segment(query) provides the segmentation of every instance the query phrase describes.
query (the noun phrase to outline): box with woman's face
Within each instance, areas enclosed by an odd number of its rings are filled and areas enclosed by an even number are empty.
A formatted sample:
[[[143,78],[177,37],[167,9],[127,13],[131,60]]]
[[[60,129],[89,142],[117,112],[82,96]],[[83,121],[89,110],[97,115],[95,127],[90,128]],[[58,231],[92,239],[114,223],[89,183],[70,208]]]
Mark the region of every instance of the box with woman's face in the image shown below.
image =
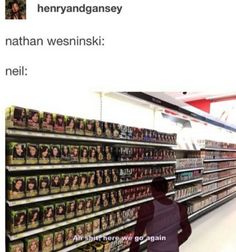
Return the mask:
[[[117,183],[119,180],[119,170],[116,168],[112,168],[111,171],[111,175],[112,181],[113,183]]]
[[[96,121],[87,119],[86,121],[85,119],[85,135],[88,136],[94,136],[95,134],[95,122]]]
[[[93,222],[91,219],[90,221],[86,221],[84,227],[85,233],[84,231],[85,237],[87,237],[92,236],[93,232]]]
[[[95,186],[95,172],[93,171],[89,171],[87,174],[88,188],[94,188]]]
[[[10,213],[10,233],[14,234],[22,232],[25,230],[26,230],[26,223],[27,213],[25,209],[20,209],[18,210],[11,210]]]
[[[66,202],[66,219],[70,219],[75,217],[76,209],[76,204],[75,200],[70,200]]]
[[[85,235],[85,228],[84,223],[81,223],[75,226],[76,238],[75,240],[78,241],[80,241],[84,239]]]
[[[109,215],[107,214],[108,215],[103,215],[101,218],[100,227],[102,231],[106,231],[109,227]]]
[[[64,230],[57,230],[59,231],[55,231],[54,234],[54,250],[62,249],[64,245]]]
[[[112,123],[106,122],[104,122],[104,137],[108,138],[112,138],[112,132],[113,134],[112,129]]]
[[[104,183],[103,170],[101,169],[96,169],[95,174],[95,180],[96,186],[100,186],[104,185]]]
[[[88,163],[89,155],[89,153],[88,146],[86,146],[82,145],[81,147],[80,145],[80,163]]]
[[[74,163],[78,163],[79,161],[79,157],[80,157],[79,153],[80,147],[76,145],[71,145],[70,148],[70,154],[71,162]]]
[[[74,243],[75,235],[75,227],[72,226],[72,227],[65,228],[65,246],[68,246],[73,244]]]
[[[74,174],[70,174],[71,180],[71,190],[74,191],[79,189],[80,182],[80,178],[78,174],[76,173],[72,173]]]
[[[37,236],[33,237],[32,237],[25,239],[26,251],[27,252],[39,252],[39,237]]]
[[[103,180],[105,184],[106,185],[112,184],[110,183],[112,182],[111,175],[111,170],[109,169],[104,169],[103,174]]]
[[[88,183],[87,178],[87,172],[83,172],[79,173],[80,178],[80,182],[79,187],[81,189],[86,189],[87,187],[87,181]]]
[[[53,114],[51,113],[46,112],[42,112],[43,113],[40,113],[41,129],[41,130],[46,131],[52,132],[53,130],[54,123]]]
[[[118,203],[120,203],[120,204],[124,202],[124,194],[123,189],[119,189],[118,192]]]
[[[103,137],[104,126],[104,122],[97,120],[95,120],[95,136],[98,137]]]
[[[54,114],[54,132],[59,133],[64,133],[65,131],[65,120],[64,115],[56,114]]]
[[[24,143],[9,142],[7,145],[7,164],[12,165],[16,165],[25,164],[26,154],[26,144]]]
[[[38,207],[30,207],[29,209],[28,207],[27,216],[27,229],[31,229],[35,228],[39,226],[40,214],[40,208]]]
[[[80,216],[84,215],[85,211],[85,199],[81,198],[77,199],[76,200],[76,216]]]
[[[76,128],[75,133],[78,135],[83,135],[81,136],[85,135],[85,120],[81,118],[77,118],[76,121]]]
[[[50,175],[40,175],[39,178],[39,195],[48,195],[50,191]]]
[[[38,156],[39,152],[38,150],[38,146],[37,144],[27,143],[26,150],[26,164],[37,164],[38,162]]]
[[[119,124],[113,123],[112,126],[113,133],[112,131],[113,135],[113,138],[117,138],[116,139],[120,138],[121,131],[119,125]]]
[[[70,116],[66,116],[65,119],[65,125],[66,123],[65,128],[65,132],[68,134],[75,134],[76,123],[76,119],[75,118]]]
[[[55,193],[59,193],[61,190],[61,175],[59,174],[53,174],[55,175],[51,175],[51,184],[50,191],[52,194]]]
[[[104,192],[101,194],[102,200],[102,207],[105,208],[109,207],[110,201],[109,192]]]
[[[105,157],[104,148],[102,144],[98,144],[96,147],[97,162],[103,162]]]
[[[34,197],[38,195],[38,177],[36,176],[27,176],[26,179],[26,197]]]
[[[12,252],[24,252],[24,243],[21,241],[16,241],[14,242],[10,242],[9,245],[9,250],[7,251]]]
[[[97,219],[93,219],[93,235],[95,235],[99,233],[100,231],[100,218],[95,218]]]
[[[61,163],[69,163],[71,162],[71,158],[70,154],[71,150],[70,152],[70,146],[68,145],[61,145]]]
[[[8,199],[11,200],[16,199],[20,199],[25,197],[25,177],[24,177],[18,176],[20,177],[9,177],[8,180]]]
[[[61,162],[61,154],[60,145],[54,144],[56,145],[51,145],[50,148],[50,163],[53,164],[57,164]]]
[[[101,201],[101,196],[99,193],[97,196],[96,194],[93,198],[93,211],[95,212],[100,211],[102,202]]]
[[[39,130],[40,128],[40,112],[36,110],[28,109],[27,110],[27,128],[30,129],[35,130]]]
[[[54,221],[55,213],[54,209],[54,205],[53,204],[49,204],[47,205],[42,205],[40,208],[42,215],[42,223],[43,225],[47,225],[53,223]]]
[[[90,163],[94,163],[97,162],[97,153],[96,146],[89,146],[89,161]]]
[[[93,209],[93,197],[88,197],[86,198],[85,199],[85,214],[87,214],[92,213]]]
[[[112,160],[113,162],[113,147],[108,145],[106,145],[105,148],[105,161],[111,162]]]
[[[50,145],[46,144],[39,144],[39,164],[49,164],[50,160]]]
[[[118,203],[118,192],[116,191],[111,191],[110,193],[110,197],[111,205],[114,206]]]
[[[70,174],[66,173],[67,174],[61,174],[61,192],[65,192],[70,191],[71,183],[71,181]]]
[[[111,228],[115,227],[117,223],[116,218],[116,213],[114,212],[110,213],[109,214],[109,227]]]
[[[9,128],[26,128],[27,119],[26,116],[26,109],[24,108],[12,106],[12,107],[6,109],[6,127]]]
[[[49,252],[53,251],[53,246],[54,236],[53,232],[48,232],[50,233],[46,233],[40,234],[40,246],[43,252]]]
[[[66,209],[65,202],[61,202],[59,203],[55,203],[55,221],[61,221],[65,219],[66,213]]]

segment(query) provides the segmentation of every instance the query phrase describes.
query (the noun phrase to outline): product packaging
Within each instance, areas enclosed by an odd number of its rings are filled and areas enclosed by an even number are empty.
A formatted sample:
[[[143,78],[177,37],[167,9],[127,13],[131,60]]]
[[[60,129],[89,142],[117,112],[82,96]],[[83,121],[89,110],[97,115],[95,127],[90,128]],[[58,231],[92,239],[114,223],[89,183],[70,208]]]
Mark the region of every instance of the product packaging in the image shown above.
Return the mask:
[[[85,135],[85,120],[81,118],[77,118],[76,121],[76,134],[79,135],[83,135],[81,136]]]
[[[100,211],[101,207],[101,196],[99,193],[97,196],[96,194],[93,198],[93,203],[94,201],[93,208],[94,213],[95,212]]]
[[[52,132],[53,130],[54,123],[53,118],[53,114],[51,113],[46,112],[42,112],[41,114],[40,112],[41,129],[41,130],[46,131]]]
[[[54,132],[59,133],[64,133],[65,131],[65,124],[64,115],[54,114]]]
[[[27,176],[26,179],[26,197],[34,197],[38,195],[38,177],[36,176]]]
[[[39,164],[49,164],[50,160],[50,145],[44,144],[39,144]]]
[[[77,199],[76,200],[76,216],[83,216],[85,212],[85,199],[81,198]]]
[[[73,244],[74,243],[75,233],[75,228],[76,227],[73,226],[65,228],[65,246],[68,246]]]
[[[54,144],[56,145],[51,145],[50,148],[50,163],[52,164],[56,164],[60,163],[61,159],[61,156],[60,145]]]
[[[97,219],[93,219],[93,235],[95,235],[99,233],[100,231],[100,218],[95,218]]]
[[[109,138],[113,137],[112,136],[112,123],[106,122],[104,122],[104,137]]]
[[[59,193],[61,190],[61,175],[59,174],[53,174],[55,175],[51,175],[51,186],[50,191],[52,194],[57,193]]]
[[[6,109],[6,128],[26,128],[27,119],[26,116],[26,109],[24,108],[12,106],[12,107]]]
[[[65,202],[61,202],[59,203],[55,203],[55,221],[58,222],[63,221],[65,219],[66,213],[66,209]]]
[[[28,208],[27,213],[27,228],[30,229],[36,228],[39,227],[40,213],[40,208],[36,206],[34,207],[32,207]]]
[[[80,179],[79,175],[76,173],[74,173],[70,175],[71,179],[71,190],[74,191],[78,190],[79,189]]]
[[[42,224],[45,225],[52,224],[54,221],[54,214],[55,216],[54,206],[53,204],[50,204],[46,205],[41,205],[40,207],[42,215]]]
[[[50,175],[40,175],[39,178],[39,195],[48,195],[50,191]]]
[[[79,151],[80,147],[75,145],[71,145],[70,148],[70,154],[71,162],[74,163],[78,163],[79,161]]]
[[[53,250],[54,236],[53,232],[47,232],[49,233],[44,233],[40,234],[40,242],[41,246],[40,246],[42,251],[45,252],[52,252]]]
[[[82,189],[86,189],[87,187],[87,173],[85,172],[81,172],[80,174],[79,172],[80,179],[80,183],[79,188]]]
[[[88,163],[89,154],[88,147],[89,146],[85,146],[84,145],[80,146],[80,163]]]
[[[66,116],[65,119],[65,124],[66,124],[65,128],[65,132],[68,134],[75,134],[76,122],[75,118],[74,117]]]
[[[25,209],[19,209],[14,210],[11,210],[10,213],[10,233],[14,234],[22,232],[26,230],[26,215],[27,213]]]
[[[12,165],[18,165],[25,164],[26,152],[26,144],[22,143],[11,142],[7,144],[7,164]]]
[[[103,137],[104,126],[104,122],[96,120],[95,123],[95,133],[96,137]]]
[[[8,199],[11,200],[16,199],[20,199],[25,197],[25,177],[18,176],[20,177],[8,177]]]
[[[85,135],[88,136],[94,136],[95,132],[95,124],[94,120],[88,120],[88,118],[85,122]]]
[[[103,162],[105,157],[104,154],[104,150],[103,145],[99,144],[96,146],[97,161],[98,162]]]
[[[92,213],[93,209],[93,197],[92,196],[90,197],[85,198],[85,214],[87,214]]]
[[[70,219],[75,217],[76,209],[76,204],[75,200],[70,200],[66,202],[66,219]]]
[[[26,252],[37,252],[41,251],[39,249],[39,237],[37,236],[34,237],[26,238],[25,241]]]
[[[66,192],[70,191],[71,183],[71,181],[70,174],[66,173],[68,174],[61,174],[61,192]]]
[[[100,186],[104,185],[104,181],[103,170],[101,170],[97,169],[95,172],[95,180],[96,186]]]
[[[90,163],[94,163],[97,162],[97,159],[96,146],[89,146],[89,161]]]
[[[70,163],[71,161],[70,150],[70,146],[68,145],[61,145],[61,163]]]
[[[37,164],[38,162],[38,152],[39,154],[38,148],[39,148],[37,144],[27,143],[26,152],[26,164]]]
[[[8,252],[23,252],[24,250],[24,243],[21,241],[16,241],[14,242],[10,242],[9,244],[9,248]]]
[[[58,230],[54,232],[54,251],[58,250],[63,248],[64,244],[64,230]]]
[[[28,108],[26,112],[27,114],[27,128],[30,129],[35,130],[39,130],[40,128],[40,112],[36,110],[29,109]]]

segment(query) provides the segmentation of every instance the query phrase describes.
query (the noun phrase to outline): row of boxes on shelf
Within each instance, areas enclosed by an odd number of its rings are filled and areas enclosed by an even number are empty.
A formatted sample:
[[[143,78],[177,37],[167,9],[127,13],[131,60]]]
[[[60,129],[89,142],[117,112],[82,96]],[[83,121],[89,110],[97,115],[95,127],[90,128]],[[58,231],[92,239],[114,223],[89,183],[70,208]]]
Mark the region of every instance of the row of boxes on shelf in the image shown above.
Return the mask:
[[[212,159],[222,159],[226,158],[224,159],[231,158],[236,158],[236,152],[232,152],[216,151],[199,151],[197,152],[192,152],[188,154],[188,157],[191,158],[195,158]]]
[[[232,177],[232,178],[227,179],[217,182],[206,185],[204,185],[202,189],[204,193],[209,192],[216,189],[226,186],[231,184],[236,183],[236,177]]]
[[[181,186],[181,187],[176,189],[175,196],[175,200],[179,200],[190,196],[200,192],[202,191],[202,184],[200,183],[195,183],[193,184],[189,186],[190,185]]]
[[[193,168],[197,167],[195,168],[203,167],[203,159],[199,158],[184,158],[182,159],[177,159],[176,162],[176,169],[182,169]]]
[[[198,170],[194,171],[184,172],[176,174],[176,180],[177,182],[181,182],[190,180],[200,178],[202,176],[202,172],[201,170]]]
[[[203,176],[203,182],[207,182],[212,180],[219,179],[233,175],[236,175],[236,169],[232,169],[234,170],[225,170],[218,172],[211,173],[205,174]]]
[[[101,137],[108,138],[125,139],[142,141],[153,142],[165,143],[170,144],[176,144],[177,135],[159,132],[155,130],[132,127],[127,126],[115,123],[106,122],[97,120],[93,120],[78,118],[56,114],[49,113],[45,112],[40,112],[36,110],[28,109],[17,107],[12,107],[7,109],[6,114],[6,122],[7,128],[19,128],[23,129],[36,130],[60,133],[72,134]]]
[[[203,198],[196,198],[188,201],[187,205],[188,207],[188,213],[189,215],[212,204],[225,197],[235,192],[236,192],[236,186],[234,186],[230,188],[217,193],[215,193],[211,195],[207,196]]]
[[[19,233],[23,231],[51,224],[76,217],[81,216],[106,209],[110,207],[114,207],[120,204],[125,203],[131,202],[145,198],[150,197],[151,195],[151,191],[149,186],[134,186],[136,187],[127,188],[105,192],[91,196],[83,197],[76,198],[65,201],[56,201],[48,203],[43,203],[29,207],[19,208],[13,209],[9,209],[9,225],[8,229],[9,233],[14,234]]]
[[[102,215],[102,216],[94,219],[88,220],[82,223],[78,223],[72,226],[67,227],[54,230],[50,232],[43,233],[37,236],[29,237],[23,241],[19,241],[15,242],[9,244],[10,251],[20,251],[18,250],[14,250],[18,247],[24,251],[24,247],[27,252],[31,251],[32,242],[35,249],[32,251],[37,252],[41,251],[45,252],[49,252],[61,249],[64,247],[69,246],[75,243],[80,242],[85,239],[91,238],[101,232],[106,231],[122,224],[128,223],[133,220],[137,219],[138,211],[139,207],[133,207],[128,209],[113,212],[109,214]]]
[[[236,144],[232,143],[220,142],[209,140],[203,140],[198,142],[204,147],[207,148],[213,148],[228,149],[236,149]]]
[[[222,161],[224,162],[219,162],[205,163],[204,166],[204,170],[207,170],[205,171],[210,170],[220,169],[227,168],[236,167],[236,161]]]
[[[7,164],[11,165],[34,164],[44,164],[77,163],[94,163],[98,162],[125,161],[145,161],[149,160],[152,161],[175,160],[176,156],[174,151],[170,149],[164,148],[120,147],[113,147],[109,145],[89,145],[91,146],[83,145],[79,146],[75,145],[46,144],[24,143],[18,143],[12,142],[7,144]]]
[[[95,188],[95,186],[105,186],[122,182],[127,182],[131,181],[151,179],[158,176],[168,176],[174,174],[174,166],[163,166],[159,167],[123,168],[101,169],[97,169],[96,171],[87,171],[76,173],[51,174],[25,176],[16,176],[8,177],[8,188],[7,192],[8,196],[8,200],[11,200],[45,195],[58,193],[63,192],[75,191],[84,189]]]

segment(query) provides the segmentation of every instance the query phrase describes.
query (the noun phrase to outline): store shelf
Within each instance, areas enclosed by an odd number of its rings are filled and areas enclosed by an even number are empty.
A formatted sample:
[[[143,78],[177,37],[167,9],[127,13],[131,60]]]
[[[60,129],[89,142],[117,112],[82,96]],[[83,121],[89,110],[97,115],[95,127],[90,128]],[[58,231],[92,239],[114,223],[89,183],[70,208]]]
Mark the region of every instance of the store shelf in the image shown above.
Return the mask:
[[[12,241],[22,238],[24,238],[33,235],[43,232],[51,230],[57,228],[65,226],[71,224],[78,223],[78,222],[92,218],[115,211],[116,211],[129,207],[137,205],[153,200],[153,197],[147,197],[149,198],[139,200],[137,201],[126,203],[122,205],[110,208],[97,212],[85,215],[68,220],[63,221],[61,222],[31,230],[17,234],[13,235],[8,234],[9,239]]]
[[[137,222],[138,221],[133,221],[129,223],[118,227],[105,232],[101,233],[97,235],[96,236],[96,237],[101,238],[112,234],[120,231],[135,225]],[[83,241],[68,247],[58,251],[59,252],[65,252],[70,251],[77,248],[81,247],[87,244],[91,243],[91,241],[90,240],[86,240],[84,241]]]
[[[111,190],[121,188],[129,186],[138,185],[147,184],[152,182],[152,179],[148,179],[150,180],[134,181],[133,181],[125,183],[116,184],[108,186],[103,187],[99,187],[88,189],[77,191],[62,193],[49,195],[45,196],[30,198],[23,199],[11,201],[7,201],[7,202],[10,207],[27,204],[34,203],[36,203],[44,201],[53,200],[62,198],[76,196],[81,195],[98,192],[103,191]],[[175,176],[170,176],[172,177],[166,177],[167,180],[170,180],[175,178]]]
[[[215,189],[208,192],[206,192],[201,195],[201,197],[204,197],[214,193],[222,190],[229,187],[236,185],[236,182],[232,183],[228,185]]]
[[[203,182],[202,186],[203,184],[203,186],[206,185],[216,182],[231,178],[236,176],[236,174],[234,175],[233,175],[226,177],[213,180],[209,181]]]
[[[188,200],[202,195],[202,192],[198,192],[200,193],[196,193],[184,198],[176,200],[176,201],[180,203]]]
[[[210,210],[212,208],[218,207],[216,206],[219,205],[224,201],[232,197],[235,197],[236,196],[236,192],[235,192],[233,193],[232,193],[229,195],[213,203],[199,210],[188,216],[188,217],[191,221],[192,218],[197,216],[201,214],[207,210]]]
[[[236,159],[236,158],[223,158],[221,159],[206,159],[202,161],[207,162],[214,162],[229,161],[235,161]]]
[[[219,172],[227,170],[236,169],[236,167],[230,167],[228,168],[219,169],[209,170],[204,171],[206,170],[204,170],[203,174],[206,174],[215,172]]]
[[[205,168],[203,167],[196,167],[192,168],[178,169],[174,172],[176,173],[180,173],[189,171],[202,170]]]
[[[143,244],[147,243],[147,238],[144,238],[144,240],[140,241],[140,246],[145,245]],[[130,250],[130,248],[126,248],[126,249],[120,251],[123,252],[129,252]]]
[[[178,182],[175,183],[175,186],[177,186],[191,183],[199,181],[202,181],[203,180],[202,176],[201,178],[198,178],[190,180]]]
[[[14,165],[6,166],[7,170],[11,172],[17,171],[21,171],[40,170],[50,170],[63,169],[88,168],[108,167],[124,166],[143,165],[155,165],[170,164],[174,164],[177,162],[175,161],[143,161],[141,162],[116,162],[98,163],[78,164],[68,164],[48,165],[24,165],[20,166],[18,165]]]
[[[67,140],[74,140],[79,141],[108,143],[121,144],[150,146],[171,147],[175,146],[175,144],[167,144],[148,142],[136,141],[132,140],[116,139],[112,139],[93,137],[81,136],[75,135],[50,133],[46,132],[42,132],[28,131],[13,129],[7,129],[6,132],[7,136],[29,137],[40,138],[49,138]]]
[[[205,148],[201,148],[201,150],[206,150],[221,151],[232,152],[236,152],[236,149],[232,149],[218,148],[211,147],[207,147]]]

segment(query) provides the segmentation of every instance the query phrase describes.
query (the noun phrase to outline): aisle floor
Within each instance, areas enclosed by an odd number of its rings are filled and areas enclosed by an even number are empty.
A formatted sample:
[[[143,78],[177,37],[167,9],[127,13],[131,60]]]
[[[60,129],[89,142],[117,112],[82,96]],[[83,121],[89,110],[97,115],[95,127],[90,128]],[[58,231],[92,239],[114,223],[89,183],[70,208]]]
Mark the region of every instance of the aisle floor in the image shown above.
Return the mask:
[[[198,219],[191,224],[192,228],[192,234],[189,238],[180,248],[180,252],[232,252],[236,252],[236,197],[234,199],[228,202]]]

